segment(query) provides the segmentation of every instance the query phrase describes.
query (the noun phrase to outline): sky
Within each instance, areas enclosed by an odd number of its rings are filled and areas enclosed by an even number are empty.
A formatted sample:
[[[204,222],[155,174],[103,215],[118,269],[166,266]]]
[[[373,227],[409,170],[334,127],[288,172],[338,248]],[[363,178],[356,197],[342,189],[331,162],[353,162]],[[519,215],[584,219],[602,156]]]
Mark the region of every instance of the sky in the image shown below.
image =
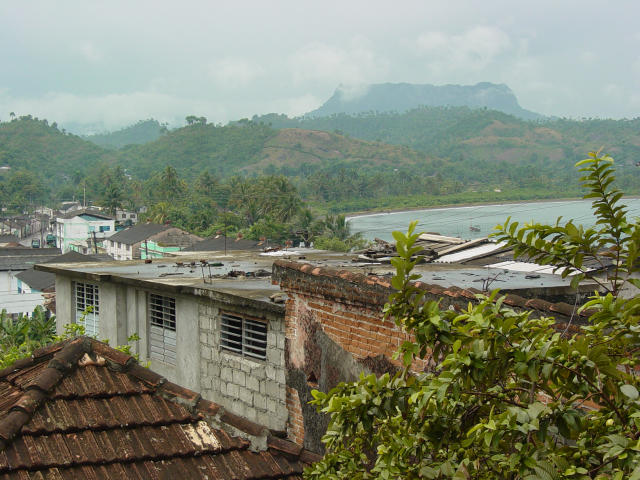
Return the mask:
[[[66,0],[59,2],[32,0],[0,3],[0,121],[8,121],[10,112],[49,119],[73,130],[97,131],[114,130],[151,117],[178,127],[187,115],[205,116],[210,122],[219,123],[271,112],[300,115],[319,107],[341,85],[356,92],[369,83],[397,82],[470,85],[484,81],[507,84],[514,92],[522,107],[542,114],[564,117],[634,118],[640,116],[640,1],[636,0],[438,1],[366,0],[224,1]]]

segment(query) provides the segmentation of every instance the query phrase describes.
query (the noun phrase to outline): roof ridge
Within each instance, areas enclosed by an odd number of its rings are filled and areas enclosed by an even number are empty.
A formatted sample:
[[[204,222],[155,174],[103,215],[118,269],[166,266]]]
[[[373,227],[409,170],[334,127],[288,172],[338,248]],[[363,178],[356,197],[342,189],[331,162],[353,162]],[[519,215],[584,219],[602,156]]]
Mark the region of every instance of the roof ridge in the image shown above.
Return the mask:
[[[29,420],[47,397],[47,393],[65,376],[73,370],[90,345],[85,337],[80,337],[70,341],[55,353],[45,369],[34,379],[20,389],[23,393],[17,401],[10,407],[6,416],[0,420],[0,450],[1,452]],[[21,364],[16,363],[11,367],[2,371],[10,373],[43,361],[47,355],[56,349],[54,345],[37,350]]]
[[[258,439],[257,444],[260,450],[275,450],[288,456],[309,463],[320,458],[295,443],[281,437],[285,432],[274,431],[240,416],[233,414],[217,403],[202,398],[200,394],[169,381],[161,375],[139,364],[133,356],[118,350],[93,338],[82,336],[36,350],[31,356],[17,361],[11,366],[0,371],[0,380],[10,374],[46,361],[52,355],[51,359],[45,368],[36,377],[20,388],[22,395],[9,409],[9,413],[0,420],[0,453],[4,449],[29,421],[49,394],[62,379],[77,368],[97,363],[113,371],[126,374],[142,382],[153,389],[147,393],[151,396],[158,396],[181,405],[196,418],[204,418],[216,424],[211,427],[223,430],[227,427]],[[251,445],[255,447],[257,442],[251,441]],[[102,357],[103,362],[94,357]]]

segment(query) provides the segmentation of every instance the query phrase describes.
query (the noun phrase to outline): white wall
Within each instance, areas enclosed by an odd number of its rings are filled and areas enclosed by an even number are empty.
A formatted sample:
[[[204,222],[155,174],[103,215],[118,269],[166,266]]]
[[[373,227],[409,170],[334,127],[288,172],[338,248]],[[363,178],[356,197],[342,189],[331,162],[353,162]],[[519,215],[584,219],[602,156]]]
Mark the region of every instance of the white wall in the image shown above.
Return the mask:
[[[21,271],[0,271],[0,311],[5,308],[8,314],[24,314],[31,315],[36,306],[43,305],[44,299],[40,293],[33,293],[29,292],[20,294],[18,291],[18,280],[15,276]]]
[[[132,251],[133,251],[132,245],[129,245],[119,242],[108,239],[105,242],[106,253],[116,260],[129,260],[133,259]]]

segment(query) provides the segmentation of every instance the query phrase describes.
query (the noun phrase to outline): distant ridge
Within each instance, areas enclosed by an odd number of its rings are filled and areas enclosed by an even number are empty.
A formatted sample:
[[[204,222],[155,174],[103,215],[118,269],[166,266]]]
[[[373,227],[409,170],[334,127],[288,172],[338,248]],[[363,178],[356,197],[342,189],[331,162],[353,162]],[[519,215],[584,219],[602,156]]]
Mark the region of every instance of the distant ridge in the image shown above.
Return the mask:
[[[471,108],[486,108],[513,115],[519,118],[527,120],[535,120],[545,118],[541,115],[522,108],[519,104],[515,95],[507,85],[482,82],[475,85],[466,86],[460,85],[445,85],[439,86],[428,84],[390,83],[374,84],[358,88],[338,87],[332,97],[317,109],[307,114],[308,117],[323,117],[341,113],[354,114],[369,112],[396,112],[401,113],[422,106],[449,106],[456,107],[465,106]]]
[[[84,139],[102,147],[110,149],[119,149],[127,145],[142,144],[148,143],[156,140],[161,137],[162,133],[166,130],[166,126],[154,119],[148,119],[139,121],[135,124],[113,132],[83,136]]]

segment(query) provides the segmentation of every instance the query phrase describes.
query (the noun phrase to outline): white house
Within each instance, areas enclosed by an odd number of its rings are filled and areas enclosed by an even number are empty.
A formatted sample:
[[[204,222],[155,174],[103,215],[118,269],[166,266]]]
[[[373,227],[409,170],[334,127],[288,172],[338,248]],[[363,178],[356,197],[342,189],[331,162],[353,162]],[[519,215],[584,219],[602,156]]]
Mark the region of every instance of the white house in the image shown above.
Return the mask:
[[[85,209],[58,216],[56,220],[55,232],[57,244],[63,253],[73,250],[84,254],[93,253],[94,237],[97,244],[99,244],[115,233],[115,222],[114,218],[99,211]]]

